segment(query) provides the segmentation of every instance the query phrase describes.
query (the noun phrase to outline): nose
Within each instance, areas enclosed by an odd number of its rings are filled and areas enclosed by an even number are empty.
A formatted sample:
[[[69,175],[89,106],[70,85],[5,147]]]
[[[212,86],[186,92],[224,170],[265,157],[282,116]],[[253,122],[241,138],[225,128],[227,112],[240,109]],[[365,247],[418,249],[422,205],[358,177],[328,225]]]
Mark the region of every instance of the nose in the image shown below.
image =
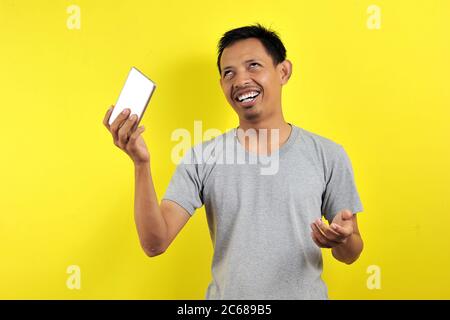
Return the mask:
[[[238,89],[244,87],[245,87],[251,84],[251,80],[247,72],[240,72],[236,74],[234,84],[233,82],[234,89]]]

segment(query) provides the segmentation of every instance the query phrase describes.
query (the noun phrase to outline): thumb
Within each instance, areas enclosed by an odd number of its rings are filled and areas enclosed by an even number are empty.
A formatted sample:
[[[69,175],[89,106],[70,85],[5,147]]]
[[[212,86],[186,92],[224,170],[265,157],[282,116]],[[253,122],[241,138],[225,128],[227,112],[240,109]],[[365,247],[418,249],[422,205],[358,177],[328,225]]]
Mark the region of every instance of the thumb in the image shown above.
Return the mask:
[[[346,209],[345,208],[342,212],[342,219],[344,220],[348,220],[352,219],[353,214],[352,213],[350,210]]]

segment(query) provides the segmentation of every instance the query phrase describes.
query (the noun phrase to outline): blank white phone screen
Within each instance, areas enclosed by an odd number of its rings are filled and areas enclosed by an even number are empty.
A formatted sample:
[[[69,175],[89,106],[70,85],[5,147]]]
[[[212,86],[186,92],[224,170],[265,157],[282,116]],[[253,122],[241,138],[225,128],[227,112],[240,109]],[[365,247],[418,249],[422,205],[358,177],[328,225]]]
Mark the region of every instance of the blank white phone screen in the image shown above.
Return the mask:
[[[139,119],[135,124],[139,123],[156,86],[154,82],[144,75],[138,70],[136,68],[132,67],[129,73],[109,120],[109,125],[111,125],[116,118],[124,109],[129,108],[132,112],[128,115],[137,114]]]

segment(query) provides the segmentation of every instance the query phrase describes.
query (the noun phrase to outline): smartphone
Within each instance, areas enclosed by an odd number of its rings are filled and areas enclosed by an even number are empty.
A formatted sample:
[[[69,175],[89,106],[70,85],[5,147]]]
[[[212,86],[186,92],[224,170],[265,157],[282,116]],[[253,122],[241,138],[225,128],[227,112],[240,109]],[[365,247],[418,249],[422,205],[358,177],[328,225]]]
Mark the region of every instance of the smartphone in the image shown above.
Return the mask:
[[[135,123],[134,128],[138,126],[156,87],[155,83],[136,68],[132,67],[128,74],[127,78],[116,103],[109,119],[109,124],[110,126],[117,117],[124,109],[128,108],[132,111],[128,115],[137,114],[138,119]]]

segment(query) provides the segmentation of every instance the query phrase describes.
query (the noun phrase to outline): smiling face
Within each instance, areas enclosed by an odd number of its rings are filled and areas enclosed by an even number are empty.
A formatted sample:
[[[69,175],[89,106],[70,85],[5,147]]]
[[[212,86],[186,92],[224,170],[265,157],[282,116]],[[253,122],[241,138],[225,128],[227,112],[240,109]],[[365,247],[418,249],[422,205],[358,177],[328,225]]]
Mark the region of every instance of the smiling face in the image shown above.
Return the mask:
[[[261,42],[255,38],[246,39],[238,41],[224,49],[220,60],[221,72],[221,76],[220,83],[227,100],[236,112],[241,120],[252,121],[257,121],[268,119],[272,116],[281,113],[281,88],[289,79],[291,72],[291,64],[287,59],[275,66],[272,59]]]

